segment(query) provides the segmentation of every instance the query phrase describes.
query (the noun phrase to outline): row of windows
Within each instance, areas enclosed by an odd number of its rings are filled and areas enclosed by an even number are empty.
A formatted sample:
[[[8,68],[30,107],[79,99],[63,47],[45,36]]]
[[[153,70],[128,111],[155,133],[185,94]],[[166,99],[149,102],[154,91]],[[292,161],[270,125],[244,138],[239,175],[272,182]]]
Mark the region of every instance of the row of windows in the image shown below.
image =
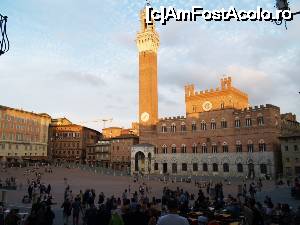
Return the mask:
[[[86,151],[89,153],[95,153],[95,148],[90,148]]]
[[[9,150],[14,149],[18,150],[19,148],[19,146],[24,146],[21,144],[9,144],[11,143],[7,144],[4,143],[0,144],[2,150],[4,150],[6,147],[7,145]],[[39,146],[35,145],[34,147],[31,145],[23,145],[25,146],[24,149],[27,150],[46,150],[46,146],[42,146],[42,145]]]
[[[260,164],[260,171],[262,174],[266,174],[267,172],[267,165],[265,164]],[[242,173],[244,172],[244,168],[243,164],[239,163],[236,166],[237,172]],[[219,166],[217,163],[213,163],[212,166],[212,171],[215,172],[219,172]],[[228,163],[224,163],[222,166],[223,168],[223,172],[229,172],[229,165]],[[178,166],[176,163],[172,163],[172,173],[177,173],[177,170]],[[184,171],[188,171],[188,168],[187,163],[182,163],[181,166],[181,170]],[[192,165],[192,169],[194,172],[199,170],[198,165],[199,167],[198,163],[193,163]],[[208,165],[207,163],[203,163],[202,166],[202,171],[207,172],[208,170]],[[158,170],[158,163],[155,163],[154,166],[154,170]],[[168,171],[163,171],[166,172]],[[167,166],[166,167],[167,169]]]
[[[207,130],[208,128],[208,127],[207,123],[203,120],[200,124],[200,130]],[[217,129],[217,124],[213,118],[210,123],[210,129],[214,130]],[[227,121],[223,118],[220,123],[220,127],[223,128],[228,128]],[[246,118],[245,121],[245,126],[247,127],[251,127],[252,125],[252,119],[250,118]],[[183,121],[180,126],[180,131],[183,132],[187,131],[187,127],[185,123]],[[174,123],[172,123],[170,127],[170,132],[174,133],[177,131],[176,124]],[[258,117],[257,120],[257,124],[260,126],[264,125],[264,121],[263,117]],[[168,132],[168,128],[166,124],[162,124],[161,128],[161,132],[165,133]],[[236,128],[240,128],[241,127],[241,123],[240,119],[235,119],[235,126]],[[197,129],[197,127],[196,122],[192,122],[191,129],[192,131],[196,131]]]
[[[3,120],[8,121],[20,123],[32,125],[39,125],[39,122],[35,120],[31,119],[27,119],[14,116],[11,116],[7,114],[3,114],[3,116],[0,111],[0,119],[2,118]]]
[[[294,162],[297,163],[299,163],[299,158],[294,158]],[[287,157],[286,160],[287,163],[291,162],[290,158]]]
[[[14,129],[27,132],[40,132],[40,127],[37,126],[37,127],[25,125],[20,125],[12,123],[0,123],[0,128],[7,129]],[[45,127],[44,131],[46,129]]]
[[[111,160],[114,161],[130,161],[130,156],[112,156]]]
[[[126,145],[124,146],[125,145],[119,146],[120,145],[114,146],[113,144],[112,149],[113,150],[127,150],[125,149],[130,150],[132,145],[128,145],[130,146]]]
[[[79,155],[79,151],[70,150],[66,151],[57,151],[59,150],[55,151],[55,154],[61,154],[59,155],[64,154],[64,156],[67,152],[68,155]]]
[[[208,153],[208,148],[206,144],[207,143],[203,143],[201,147],[201,151],[200,152],[198,151],[198,147],[195,143],[192,147],[192,153],[204,153]],[[177,150],[177,148],[175,144],[171,145],[171,153],[182,153],[186,153],[187,152],[187,148],[185,144],[182,144],[180,148],[179,152]],[[266,145],[264,142],[260,142],[258,145],[258,151],[260,152],[264,152],[267,150]],[[235,151],[238,152],[243,152],[244,149],[242,144],[238,142],[235,147]],[[254,144],[252,143],[246,145],[247,152],[253,152],[255,151]],[[217,153],[220,151],[218,146],[215,144],[214,143],[211,147],[211,153]],[[230,152],[229,151],[229,148],[227,144],[226,143],[221,146],[221,152],[226,153]],[[168,154],[168,146],[164,144],[161,148],[161,153],[166,154]],[[155,153],[158,154],[159,154],[159,152],[158,148],[155,148]]]
[[[95,160],[97,158],[94,156],[89,156],[87,157],[89,160],[93,160],[91,159]]]
[[[39,136],[37,135],[32,135],[20,133],[2,133],[2,135],[0,135],[0,138],[3,140],[17,141],[34,142],[39,142],[40,140]],[[46,137],[44,134],[42,138],[44,143],[45,141],[46,143]]]
[[[32,154],[32,153],[27,154],[26,152],[23,156],[35,156],[39,155],[36,153]],[[18,156],[18,153],[10,154],[12,153],[7,153],[7,156]],[[45,154],[43,151],[42,156],[45,156]],[[20,156],[22,156],[21,154]]]
[[[67,148],[65,147],[69,148],[71,147],[75,148],[75,147],[79,148],[79,142],[74,143],[76,142],[67,142],[65,143],[56,143],[54,144],[55,148]]]
[[[294,151],[298,151],[299,149],[298,145],[294,145],[293,147]],[[285,151],[289,151],[289,147],[287,144],[285,147]]]
[[[96,147],[88,147],[88,151],[91,152],[97,152],[95,151],[100,152],[108,152],[109,151],[109,147],[107,146],[98,146]]]
[[[55,133],[54,135],[56,139],[71,138],[80,138],[80,133],[78,132],[58,132],[60,133]]]

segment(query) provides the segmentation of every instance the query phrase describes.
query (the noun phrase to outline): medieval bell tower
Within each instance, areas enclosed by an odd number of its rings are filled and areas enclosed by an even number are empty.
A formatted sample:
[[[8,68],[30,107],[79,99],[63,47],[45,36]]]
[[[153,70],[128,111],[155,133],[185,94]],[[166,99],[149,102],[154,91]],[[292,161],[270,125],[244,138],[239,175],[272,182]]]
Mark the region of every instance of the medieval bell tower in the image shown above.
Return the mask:
[[[157,78],[157,53],[159,46],[159,36],[155,29],[154,20],[151,25],[146,23],[146,10],[144,9],[140,11],[140,31],[137,35],[136,41],[139,53],[139,123],[142,125],[155,125],[158,121],[158,101]]]

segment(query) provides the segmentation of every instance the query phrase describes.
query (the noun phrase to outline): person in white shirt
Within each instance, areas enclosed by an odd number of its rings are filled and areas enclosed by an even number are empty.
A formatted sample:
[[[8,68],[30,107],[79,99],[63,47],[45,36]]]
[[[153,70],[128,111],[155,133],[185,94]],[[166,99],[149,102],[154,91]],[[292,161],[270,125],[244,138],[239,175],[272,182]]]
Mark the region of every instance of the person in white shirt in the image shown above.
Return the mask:
[[[162,216],[158,219],[157,225],[189,225],[189,223],[187,219],[183,217],[178,215],[177,212],[178,208],[178,204],[176,199],[170,199],[167,204],[169,212],[169,214]]]

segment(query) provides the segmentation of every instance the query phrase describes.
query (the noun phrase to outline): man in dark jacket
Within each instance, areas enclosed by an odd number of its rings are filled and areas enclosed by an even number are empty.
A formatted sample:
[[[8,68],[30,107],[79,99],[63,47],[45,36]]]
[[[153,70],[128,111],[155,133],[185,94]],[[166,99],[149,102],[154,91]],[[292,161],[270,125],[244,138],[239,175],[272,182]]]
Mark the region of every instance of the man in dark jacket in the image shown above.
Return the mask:
[[[61,208],[63,208],[63,217],[64,225],[68,225],[69,218],[71,214],[72,208],[71,202],[70,202],[68,198],[66,198],[66,199],[62,205]]]

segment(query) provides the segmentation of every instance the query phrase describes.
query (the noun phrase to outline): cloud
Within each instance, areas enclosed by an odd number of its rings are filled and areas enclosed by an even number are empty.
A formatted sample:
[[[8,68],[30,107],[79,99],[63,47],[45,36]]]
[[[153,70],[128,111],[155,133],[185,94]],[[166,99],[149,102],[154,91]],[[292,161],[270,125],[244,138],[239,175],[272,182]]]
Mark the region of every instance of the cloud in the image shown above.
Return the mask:
[[[9,18],[8,30],[12,50],[0,58],[0,76],[1,104],[25,109],[62,115],[70,118],[74,122],[109,116],[113,117],[116,125],[129,126],[132,121],[137,119],[138,99],[138,53],[135,44],[135,34],[140,30],[138,13],[145,3],[134,1],[102,1],[88,0],[87,2],[73,1],[46,0],[42,3],[34,0],[28,2],[3,0],[3,7]],[[248,93],[252,105],[270,103],[280,106],[282,112],[292,111],[300,117],[299,97],[300,69],[299,18],[288,23],[288,29],[269,23],[206,22],[186,23],[171,22],[165,26],[157,25],[160,37],[160,46],[158,58],[159,113],[160,117],[181,115],[185,115],[184,94],[184,85],[194,83],[198,91],[218,87],[219,80],[224,74],[232,76],[234,86]],[[257,3],[247,0],[226,2],[219,0],[214,1],[182,0],[155,0],[153,6],[168,5],[189,9],[193,5],[201,5],[206,8],[220,8],[230,4],[243,8],[253,8]],[[260,6],[273,8],[269,1],[263,0]],[[296,3],[294,8],[299,9],[300,3]]]
[[[91,86],[98,87],[105,87],[106,84],[104,78],[103,80],[103,75],[97,74],[92,74],[83,72],[75,71],[64,71],[60,72],[53,77],[55,79],[62,80],[66,82],[74,82],[78,85],[79,83],[80,85],[87,84]]]
[[[297,86],[300,82],[299,69],[300,71],[300,46],[297,42],[300,32],[296,27],[300,25],[300,21],[294,21],[289,23],[287,32],[283,27],[278,27],[271,23],[263,24],[238,24],[234,26],[219,26],[219,30],[212,26],[204,29],[202,26],[190,25],[179,23],[174,23],[161,30],[161,48],[159,58],[159,79],[165,89],[168,87],[175,87],[178,92],[183,90],[184,85],[188,83],[194,83],[198,90],[213,88],[219,86],[219,80],[223,74],[232,76],[234,85],[249,94],[250,102],[255,105],[270,103],[280,106],[283,112],[289,110],[299,115],[299,103],[292,107],[286,99],[291,99],[295,100],[297,97]],[[180,103],[180,107],[184,107],[184,103]],[[169,39],[171,44],[163,44],[169,41]]]

